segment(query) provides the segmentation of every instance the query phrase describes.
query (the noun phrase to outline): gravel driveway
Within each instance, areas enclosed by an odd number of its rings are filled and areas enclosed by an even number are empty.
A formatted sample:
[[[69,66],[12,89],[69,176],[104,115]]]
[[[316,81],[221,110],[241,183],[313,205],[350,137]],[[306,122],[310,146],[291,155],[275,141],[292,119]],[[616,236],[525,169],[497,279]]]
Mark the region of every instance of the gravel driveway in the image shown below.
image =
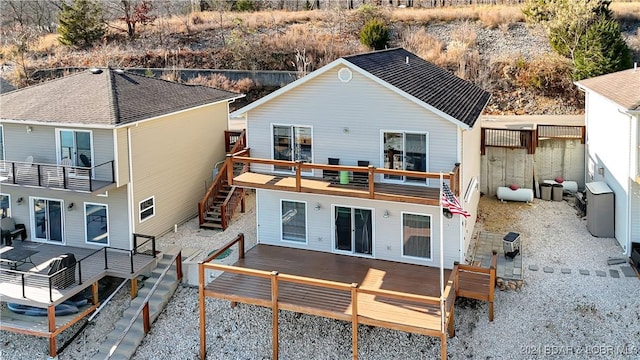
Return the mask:
[[[537,199],[529,206],[495,202],[491,205],[518,208],[519,213],[510,230],[521,233],[525,272],[523,289],[516,291],[497,291],[495,303],[495,321],[490,323],[487,318],[488,306],[484,303],[462,299],[456,305],[456,337],[448,340],[449,359],[583,359],[587,358],[620,359],[640,359],[640,308],[638,297],[640,293],[640,280],[636,277],[626,277],[620,271],[621,265],[607,266],[607,258],[621,256],[621,251],[614,239],[593,237],[586,231],[585,220],[578,217],[568,202],[545,202]],[[271,313],[269,309],[242,304],[232,309],[226,301],[206,299],[208,359],[269,359],[271,354]],[[199,351],[199,329],[198,294],[195,288],[179,287],[171,302],[154,325],[133,359],[197,359]],[[349,323],[283,311],[280,318],[280,359],[347,359],[351,357],[351,329]],[[361,359],[439,359],[440,345],[438,339],[378,328],[359,326],[359,355]],[[255,209],[250,205],[247,212],[222,234],[198,229],[194,220],[180,227],[178,234],[169,234],[162,239],[162,246],[182,245],[210,250],[241,232],[251,239],[255,239]],[[88,359],[117,316],[128,303],[128,291],[125,287],[108,310],[60,355],[60,359]],[[43,339],[3,332],[0,336],[2,346],[0,358],[46,359],[47,342]],[[618,271],[619,279],[610,275],[610,269]],[[606,272],[604,277],[596,276],[596,270]],[[538,271],[530,271],[530,265],[538,266]],[[579,270],[589,270],[589,275],[582,275]],[[563,273],[561,269],[572,269],[570,274]]]

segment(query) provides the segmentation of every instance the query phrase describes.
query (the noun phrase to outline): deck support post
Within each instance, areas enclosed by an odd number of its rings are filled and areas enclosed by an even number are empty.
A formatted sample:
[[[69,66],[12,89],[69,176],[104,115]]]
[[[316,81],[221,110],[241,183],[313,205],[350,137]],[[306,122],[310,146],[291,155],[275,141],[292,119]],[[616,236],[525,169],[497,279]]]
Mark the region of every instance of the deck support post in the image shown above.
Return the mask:
[[[446,334],[443,332],[440,337],[441,341],[441,360],[447,360],[447,341]]]
[[[92,285],[92,301],[93,305],[97,305],[99,302],[99,289],[98,282],[94,282]]]
[[[358,298],[357,294],[358,284],[352,282],[351,287],[352,321],[352,346],[353,360],[357,360],[358,356],[358,305],[357,307],[358,302]]]
[[[131,280],[131,286],[130,293],[131,299],[134,299],[137,295],[138,287],[138,283],[137,285],[138,280],[137,277],[133,277]]]
[[[237,302],[235,301],[231,301],[230,303],[230,307],[233,308],[235,308],[237,306]]]
[[[150,328],[149,306],[149,302],[145,302],[143,309],[143,328],[145,336],[149,332]]]
[[[453,303],[451,306],[451,310],[450,315],[448,319],[448,333],[449,337],[455,337],[455,319],[454,310],[455,306]]]
[[[54,335],[56,330],[55,311],[55,305],[49,305],[47,309],[48,322],[49,338],[49,358],[57,358],[57,352],[56,335]]]
[[[496,280],[497,256],[497,251],[493,249],[492,255],[492,259],[490,269],[489,298],[488,296],[489,304],[489,320],[491,323],[494,319],[494,296]]]
[[[278,359],[279,346],[278,333],[278,317],[279,313],[278,304],[278,272],[274,270],[271,274],[271,285],[272,307],[272,358],[274,360]]]
[[[200,360],[206,360],[206,335],[205,302],[204,287],[205,285],[204,266],[202,262],[198,263],[199,277],[199,303],[200,317],[199,321],[200,329]]]

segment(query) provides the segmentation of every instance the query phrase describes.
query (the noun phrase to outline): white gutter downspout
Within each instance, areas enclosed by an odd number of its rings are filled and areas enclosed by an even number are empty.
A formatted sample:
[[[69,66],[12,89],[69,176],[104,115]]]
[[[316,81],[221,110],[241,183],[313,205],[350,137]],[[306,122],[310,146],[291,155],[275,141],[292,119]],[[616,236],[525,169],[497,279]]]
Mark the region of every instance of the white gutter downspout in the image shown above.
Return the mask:
[[[133,219],[134,210],[133,205],[133,198],[134,194],[133,189],[133,177],[132,154],[131,131],[131,127],[127,127],[127,147],[128,165],[129,171],[128,194],[128,215],[129,227],[131,230],[130,239],[130,243],[129,247],[133,250],[133,235],[136,231],[135,226],[135,222]]]

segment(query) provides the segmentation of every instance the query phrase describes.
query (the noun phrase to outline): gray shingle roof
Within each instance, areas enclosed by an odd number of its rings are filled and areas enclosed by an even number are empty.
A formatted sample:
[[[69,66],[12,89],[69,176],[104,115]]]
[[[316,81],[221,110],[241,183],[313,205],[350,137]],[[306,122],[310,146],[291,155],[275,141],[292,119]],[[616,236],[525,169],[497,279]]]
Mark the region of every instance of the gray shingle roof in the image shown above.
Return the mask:
[[[456,119],[471,127],[473,126],[489,100],[490,94],[468,81],[464,80],[402,48],[397,48],[344,57],[344,59],[402,91]]]
[[[116,126],[150,118],[220,101],[241,97],[243,95],[203,86],[182,84],[143,76],[122,70],[104,69],[99,73],[89,70],[0,95],[0,118],[5,119],[59,123],[65,123],[95,125],[109,125]]]
[[[576,82],[579,87],[585,88],[597,93],[613,101],[628,110],[636,111],[640,111],[640,70],[634,69],[626,70],[586,79]]]
[[[0,93],[3,93],[12,91],[16,89],[14,86],[3,78],[0,78]]]

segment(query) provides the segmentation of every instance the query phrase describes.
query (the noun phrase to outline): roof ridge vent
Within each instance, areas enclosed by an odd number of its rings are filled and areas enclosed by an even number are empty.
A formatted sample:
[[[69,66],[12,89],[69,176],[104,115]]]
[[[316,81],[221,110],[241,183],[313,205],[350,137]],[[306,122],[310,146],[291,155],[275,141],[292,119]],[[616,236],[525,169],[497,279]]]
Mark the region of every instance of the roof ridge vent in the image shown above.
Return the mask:
[[[405,61],[405,62],[408,66],[409,62],[409,56],[406,56]]]
[[[92,68],[88,70],[93,74],[101,74],[103,72],[102,69],[96,68]]]
[[[124,74],[124,70],[120,68],[116,69],[113,70],[113,71],[118,74]]]

